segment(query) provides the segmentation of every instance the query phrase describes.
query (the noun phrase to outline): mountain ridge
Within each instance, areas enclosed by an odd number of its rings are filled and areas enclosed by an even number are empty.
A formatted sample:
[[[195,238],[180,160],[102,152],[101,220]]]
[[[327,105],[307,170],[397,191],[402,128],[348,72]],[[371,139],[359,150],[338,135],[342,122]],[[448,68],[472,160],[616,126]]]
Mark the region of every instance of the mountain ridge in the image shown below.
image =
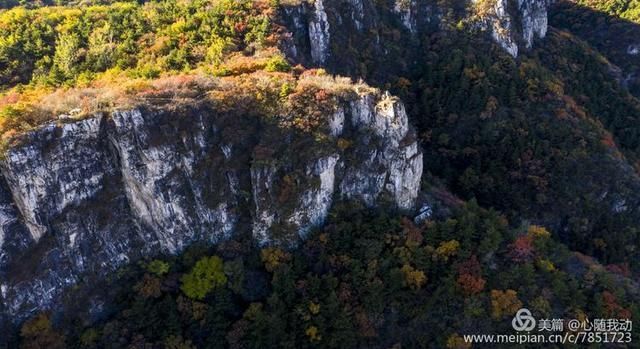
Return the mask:
[[[379,224],[403,232],[363,238],[370,246],[390,245],[389,255],[399,255],[402,269],[383,266],[388,273],[377,276],[418,293],[426,282],[426,272],[455,280],[458,266],[445,265],[450,258],[473,271],[463,283],[441,293],[482,292],[485,279],[500,290],[495,295],[510,295],[508,288],[517,288],[533,306],[533,298],[512,280],[527,284],[539,279],[553,280],[560,302],[545,290],[535,307],[551,313],[569,303],[583,307],[587,296],[611,303],[609,313],[630,314],[608,294],[611,283],[595,286],[581,279],[584,275],[605,275],[625,283],[637,275],[640,205],[639,140],[632,124],[640,113],[636,98],[616,78],[608,59],[568,31],[548,26],[546,1],[283,1],[277,8],[222,2],[232,7],[214,10],[215,18],[233,18],[218,28],[215,41],[204,56],[182,57],[182,50],[202,53],[198,11],[187,6],[189,26],[148,57],[146,50],[131,56],[136,58],[118,73],[88,67],[89,54],[66,66],[53,62],[48,72],[42,66],[22,77],[28,84],[11,86],[3,97],[7,104],[2,124],[5,158],[2,160],[0,270],[3,311],[20,320],[51,307],[57,315],[67,288],[164,252],[190,255],[187,246],[202,241],[223,244],[238,238],[248,245],[290,247],[281,251],[266,247],[265,268],[285,264],[290,253],[314,260],[331,234],[323,236],[320,230],[360,238],[371,231],[357,231],[348,226],[348,214],[360,217],[364,211],[349,212],[337,222],[331,207],[343,199],[364,202],[371,209],[374,205],[405,215],[400,226],[392,219]],[[125,80],[113,100],[77,110],[66,106],[47,109],[51,99],[96,100],[110,74]],[[169,295],[179,294],[176,280],[142,269],[144,286],[135,286],[144,299],[163,280]],[[33,76],[53,83],[55,91],[28,98]],[[164,77],[149,69],[146,60],[187,70],[180,75],[173,70]],[[587,290],[569,301],[557,282],[570,282]],[[431,198],[434,182],[439,188],[446,214],[434,214],[438,201]],[[635,293],[633,284],[618,297],[621,303]],[[329,268],[319,261],[309,269],[320,274]],[[64,137],[77,133],[90,137],[79,142]],[[113,233],[132,243],[107,241]],[[501,263],[515,263],[514,269],[497,270]],[[80,83],[86,74],[97,74],[96,80]],[[465,294],[473,304],[487,301]],[[340,257],[332,256],[331,265],[341,265]],[[249,21],[242,21],[242,13],[250,12]],[[274,272],[275,295],[280,286]],[[528,282],[510,274],[532,277]],[[310,342],[321,340],[310,331]],[[367,259],[354,255],[355,264]],[[337,75],[365,82],[354,83]],[[148,106],[134,107],[143,99]]]

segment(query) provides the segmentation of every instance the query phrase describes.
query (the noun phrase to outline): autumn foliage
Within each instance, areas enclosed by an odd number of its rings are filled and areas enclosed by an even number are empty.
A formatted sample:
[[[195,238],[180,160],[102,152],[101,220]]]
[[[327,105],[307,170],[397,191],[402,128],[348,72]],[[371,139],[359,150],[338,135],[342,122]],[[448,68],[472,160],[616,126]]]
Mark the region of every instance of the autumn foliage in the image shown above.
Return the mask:
[[[535,250],[533,244],[533,237],[528,235],[524,235],[519,237],[509,246],[509,250],[508,254],[513,261],[521,263],[522,262],[526,262],[532,260],[535,254]]]
[[[467,260],[461,263],[458,267],[458,274],[457,283],[465,295],[473,295],[482,291],[487,281],[481,277],[481,266],[476,256],[474,255]]]
[[[491,290],[490,297],[491,297],[492,317],[495,319],[500,319],[507,316],[512,316],[523,306],[522,302],[518,299],[517,292],[511,289],[505,290]]]

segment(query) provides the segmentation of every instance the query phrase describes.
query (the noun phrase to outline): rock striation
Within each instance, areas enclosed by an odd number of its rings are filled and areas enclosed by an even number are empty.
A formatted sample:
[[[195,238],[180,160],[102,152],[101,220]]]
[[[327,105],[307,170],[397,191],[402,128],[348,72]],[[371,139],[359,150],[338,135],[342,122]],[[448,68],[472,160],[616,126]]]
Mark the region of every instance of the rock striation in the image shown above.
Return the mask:
[[[206,103],[178,109],[137,108],[100,114],[81,120],[66,120],[48,124],[26,135],[22,141],[8,150],[0,166],[0,309],[14,319],[20,319],[34,312],[56,305],[63,290],[88,275],[102,277],[124,263],[159,253],[176,253],[196,241],[218,242],[238,232],[240,224],[247,223],[257,243],[295,242],[324,221],[332,204],[341,199],[359,200],[371,206],[383,202],[405,210],[413,209],[420,187],[423,163],[422,156],[402,103],[394,98],[368,92],[337,101],[334,114],[326,115],[322,130],[314,138],[280,126],[266,125],[258,118],[243,118],[240,123],[237,114],[219,112]]]

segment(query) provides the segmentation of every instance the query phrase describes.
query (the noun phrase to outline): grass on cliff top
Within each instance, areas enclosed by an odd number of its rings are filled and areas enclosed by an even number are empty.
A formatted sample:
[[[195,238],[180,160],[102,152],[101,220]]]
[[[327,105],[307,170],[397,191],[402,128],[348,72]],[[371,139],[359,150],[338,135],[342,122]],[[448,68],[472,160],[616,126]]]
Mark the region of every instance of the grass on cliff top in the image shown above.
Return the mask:
[[[228,76],[216,76],[201,70],[175,75],[168,75],[155,79],[131,78],[123,71],[111,71],[97,79],[81,86],[53,88],[29,87],[12,89],[0,95],[0,139],[5,147],[15,143],[20,135],[48,122],[72,122],[100,112],[107,112],[143,106],[155,108],[171,108],[209,101],[219,112],[239,111],[251,109],[278,123],[280,127],[293,128],[305,132],[310,132],[318,128],[335,109],[335,98],[349,99],[359,94],[376,93],[379,91],[362,83],[354,83],[348,78],[334,77],[319,69],[306,70],[301,67],[296,67],[287,72],[273,71],[265,68],[260,60],[244,59],[242,63],[235,61],[228,66],[234,71]]]

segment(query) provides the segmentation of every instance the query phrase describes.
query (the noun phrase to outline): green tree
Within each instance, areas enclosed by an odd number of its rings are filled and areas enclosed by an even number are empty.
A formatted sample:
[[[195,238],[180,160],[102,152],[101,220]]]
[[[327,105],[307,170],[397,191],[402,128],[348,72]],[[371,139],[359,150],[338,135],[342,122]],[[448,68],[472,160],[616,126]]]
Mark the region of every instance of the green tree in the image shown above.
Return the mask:
[[[146,268],[149,272],[157,276],[161,276],[169,272],[170,267],[168,263],[161,260],[155,259],[148,264]]]
[[[79,39],[76,34],[60,34],[57,41],[56,50],[53,61],[55,69],[56,69],[63,79],[68,79],[74,76],[76,69],[76,62],[78,61]]]
[[[216,256],[212,256],[210,257],[204,257],[198,261],[192,270],[187,274],[183,275],[181,289],[189,298],[200,300],[204,299],[206,296],[212,289],[225,285],[227,281],[227,277],[224,273],[224,267],[222,259]]]

